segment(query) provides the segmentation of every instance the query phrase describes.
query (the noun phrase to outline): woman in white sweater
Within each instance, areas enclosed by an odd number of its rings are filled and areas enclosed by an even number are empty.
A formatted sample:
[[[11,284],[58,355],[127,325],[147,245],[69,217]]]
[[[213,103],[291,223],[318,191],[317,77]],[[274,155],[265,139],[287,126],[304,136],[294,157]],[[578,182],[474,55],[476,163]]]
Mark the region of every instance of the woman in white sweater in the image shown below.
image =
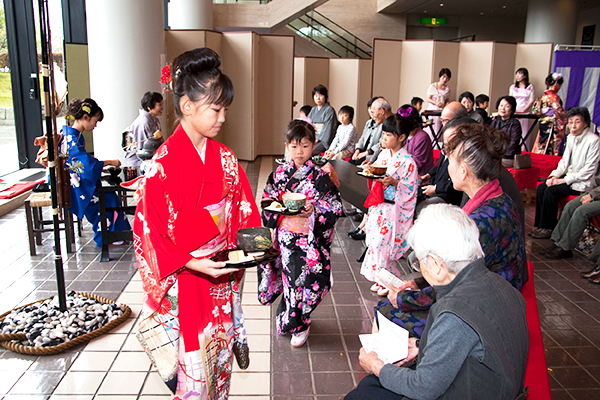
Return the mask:
[[[557,167],[550,175],[546,181],[537,187],[536,212],[534,225],[535,229],[528,234],[532,237],[539,239],[546,239],[550,237],[553,230],[557,223],[558,204],[563,198],[573,195],[578,195],[596,186],[598,177],[598,165],[600,158],[600,139],[590,127],[590,115],[588,109],[584,107],[576,107],[569,110],[567,117],[570,132],[567,139],[566,148],[562,158]]]

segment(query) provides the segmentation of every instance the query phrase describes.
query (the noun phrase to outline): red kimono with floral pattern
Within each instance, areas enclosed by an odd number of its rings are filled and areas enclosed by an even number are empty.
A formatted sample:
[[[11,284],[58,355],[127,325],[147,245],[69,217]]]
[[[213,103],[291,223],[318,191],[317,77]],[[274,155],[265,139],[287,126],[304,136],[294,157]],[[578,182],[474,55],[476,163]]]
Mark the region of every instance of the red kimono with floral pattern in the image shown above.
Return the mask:
[[[205,371],[195,384],[194,389],[200,397],[219,398],[228,392],[231,372],[231,340],[241,332],[245,335],[239,302],[238,285],[243,275],[241,271],[232,276],[225,275],[215,279],[187,269],[183,266],[194,257],[190,253],[197,249],[203,249],[203,256],[207,257],[219,250],[236,247],[235,235],[240,228],[260,226],[260,217],[246,176],[233,152],[227,147],[211,139],[206,139],[203,162],[198,151],[180,124],[172,136],[157,150],[150,167],[143,179],[137,192],[138,202],[134,224],[134,243],[138,265],[145,292],[145,302],[141,318],[147,318],[152,315],[171,313],[180,323],[180,349],[183,343],[185,353],[198,352]],[[178,395],[190,392],[179,390],[184,374],[191,379],[181,358],[181,351]],[[240,312],[238,316],[231,310],[237,307]],[[220,215],[213,214],[218,207]],[[234,326],[242,327],[235,331]]]

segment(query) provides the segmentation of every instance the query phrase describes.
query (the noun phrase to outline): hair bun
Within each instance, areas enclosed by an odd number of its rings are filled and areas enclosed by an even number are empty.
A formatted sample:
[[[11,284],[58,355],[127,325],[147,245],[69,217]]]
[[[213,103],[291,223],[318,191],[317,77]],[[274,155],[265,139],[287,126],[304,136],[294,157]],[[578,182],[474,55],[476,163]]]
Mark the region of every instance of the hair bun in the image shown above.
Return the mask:
[[[200,48],[185,52],[178,56],[173,62],[174,70],[176,75],[179,71],[191,74],[195,74],[200,72],[218,68],[221,64],[221,60],[217,53],[211,49],[206,47],[204,48]]]

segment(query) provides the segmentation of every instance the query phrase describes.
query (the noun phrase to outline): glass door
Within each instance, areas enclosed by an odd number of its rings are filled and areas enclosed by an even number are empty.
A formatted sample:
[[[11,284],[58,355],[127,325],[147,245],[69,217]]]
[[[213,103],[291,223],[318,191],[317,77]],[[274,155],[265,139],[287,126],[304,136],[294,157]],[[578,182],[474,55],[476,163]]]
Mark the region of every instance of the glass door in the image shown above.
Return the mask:
[[[13,103],[12,83],[10,73],[9,57],[4,4],[2,1],[0,4],[0,177],[13,172],[19,169],[19,152],[18,152]]]

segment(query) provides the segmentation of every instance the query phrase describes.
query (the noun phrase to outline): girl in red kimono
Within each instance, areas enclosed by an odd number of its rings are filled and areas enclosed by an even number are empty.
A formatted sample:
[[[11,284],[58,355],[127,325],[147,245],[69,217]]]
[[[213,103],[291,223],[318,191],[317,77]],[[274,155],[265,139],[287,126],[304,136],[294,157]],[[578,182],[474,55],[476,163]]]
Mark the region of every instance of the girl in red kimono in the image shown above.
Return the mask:
[[[172,66],[174,73],[173,91],[175,110],[180,122],[174,133],[157,151],[147,172],[142,179],[137,194],[139,200],[134,223],[134,242],[137,260],[145,292],[145,299],[138,338],[156,366],[159,373],[177,399],[226,399],[229,392],[234,349],[247,349],[238,285],[244,272],[225,267],[224,263],[211,261],[210,257],[220,250],[236,247],[235,234],[239,228],[260,226],[260,218],[245,174],[232,151],[214,140],[225,120],[226,111],[233,99],[233,87],[229,78],[219,70],[220,58],[214,51],[204,48],[184,53],[175,59]]]
[[[545,80],[547,88],[543,95],[534,102],[532,112],[540,117],[539,124],[539,133],[533,148],[532,152],[541,154],[562,155],[564,148],[564,138],[566,123],[566,112],[561,104],[561,100],[557,93],[560,89],[563,83],[563,78],[560,74],[555,72],[549,75]]]

